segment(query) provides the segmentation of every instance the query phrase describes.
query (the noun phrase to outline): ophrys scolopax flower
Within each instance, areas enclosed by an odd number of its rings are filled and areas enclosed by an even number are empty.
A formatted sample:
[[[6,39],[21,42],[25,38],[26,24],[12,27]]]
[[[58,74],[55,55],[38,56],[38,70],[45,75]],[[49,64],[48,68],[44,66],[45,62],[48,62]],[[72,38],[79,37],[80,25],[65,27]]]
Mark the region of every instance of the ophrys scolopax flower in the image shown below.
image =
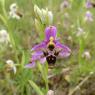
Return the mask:
[[[30,67],[28,68],[35,66],[35,62],[39,60],[41,63],[45,63],[46,60],[48,64],[51,65],[55,64],[57,58],[69,57],[68,56],[70,55],[71,51],[66,45],[60,43],[57,37],[57,30],[55,26],[50,26],[46,28],[45,31],[45,39],[39,44],[35,45],[32,49],[33,53],[34,52],[31,57],[30,62],[30,64],[26,65],[26,67]]]

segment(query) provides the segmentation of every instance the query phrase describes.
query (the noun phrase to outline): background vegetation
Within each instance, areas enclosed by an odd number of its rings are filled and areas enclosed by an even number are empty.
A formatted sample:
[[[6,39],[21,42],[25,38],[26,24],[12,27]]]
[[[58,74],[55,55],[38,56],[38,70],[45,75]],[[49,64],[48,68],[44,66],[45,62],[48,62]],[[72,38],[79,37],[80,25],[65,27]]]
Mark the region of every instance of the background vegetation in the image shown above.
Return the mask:
[[[94,7],[90,8],[86,8],[85,3],[86,5],[87,0],[65,0],[66,1],[68,1],[68,6],[64,6],[64,1],[64,0],[10,0],[5,0],[4,4],[4,0],[0,0],[0,30],[5,29],[8,33],[10,38],[10,42],[8,44],[4,43],[0,43],[0,95],[46,95],[47,91],[51,89],[52,90],[57,94],[54,95],[95,95],[95,77],[94,73],[95,69],[95,30],[95,9]],[[37,67],[30,69],[28,69],[24,68],[25,64],[29,63],[29,60],[31,56],[31,48],[37,43],[41,42],[44,37],[39,34],[44,34],[44,30],[46,26],[49,26],[49,24],[43,23],[41,28],[41,26],[37,29],[35,25],[35,18],[38,19],[34,11],[34,5],[37,5],[40,9],[43,8],[43,9],[48,8],[49,11],[52,11],[53,15],[53,22],[51,25],[53,25],[57,27],[58,32],[57,32],[61,42],[69,46],[72,51],[72,53],[70,57],[65,59],[57,60],[56,65],[53,69],[48,69],[48,76],[47,75],[47,66],[38,65]],[[12,3],[16,3],[18,6],[18,11],[23,15],[22,18],[18,20],[9,18],[9,13],[10,9],[9,8]],[[16,66],[16,73],[14,74],[13,70],[10,70],[9,65],[7,67],[7,60],[12,60],[14,63],[15,68]],[[87,21],[85,20],[87,11],[91,11],[93,21]],[[82,31],[81,35],[77,36],[80,31]],[[43,69],[46,73],[44,75],[42,71]],[[90,54],[85,54],[86,50]],[[47,81],[48,83],[48,88],[47,85]],[[90,1],[95,3],[94,1]],[[1,18],[3,17],[4,19]]]

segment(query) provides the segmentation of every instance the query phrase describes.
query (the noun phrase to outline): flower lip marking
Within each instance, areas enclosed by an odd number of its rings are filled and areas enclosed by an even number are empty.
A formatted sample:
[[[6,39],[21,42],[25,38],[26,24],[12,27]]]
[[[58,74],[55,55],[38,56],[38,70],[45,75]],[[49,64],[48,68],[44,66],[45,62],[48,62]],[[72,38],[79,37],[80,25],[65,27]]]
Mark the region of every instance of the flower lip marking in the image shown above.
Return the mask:
[[[55,47],[54,38],[51,36],[49,40],[49,41],[48,45],[47,45],[50,51],[54,51],[53,50]]]
[[[60,52],[61,51],[55,51],[54,54],[56,56],[58,56]]]
[[[48,56],[47,55],[46,59],[49,65],[51,65],[55,64],[56,60],[56,57],[52,55]]]
[[[43,51],[43,53],[45,57],[48,56],[49,52],[48,54],[48,51]]]

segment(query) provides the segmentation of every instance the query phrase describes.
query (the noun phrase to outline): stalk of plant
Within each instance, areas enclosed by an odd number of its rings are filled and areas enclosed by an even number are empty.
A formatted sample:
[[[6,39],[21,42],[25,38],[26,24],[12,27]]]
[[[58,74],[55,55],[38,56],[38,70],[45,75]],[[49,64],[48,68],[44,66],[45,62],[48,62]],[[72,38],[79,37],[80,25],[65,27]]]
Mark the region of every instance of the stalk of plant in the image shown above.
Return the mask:
[[[36,66],[36,62],[37,64],[37,66],[39,70],[41,73],[42,77],[45,82],[46,88],[46,94],[49,88],[48,87],[48,65],[51,66],[55,65],[57,59],[67,57],[70,55],[71,51],[66,45],[60,43],[57,37],[57,30],[55,26],[48,26],[50,27],[46,27],[45,32],[45,39],[40,43],[36,45],[32,48],[32,55],[30,61],[31,62],[24,67],[29,68],[34,68]],[[44,63],[47,61],[47,62],[45,65]],[[38,62],[39,60],[40,62],[39,64]],[[41,65],[42,64],[44,65]]]
[[[15,56],[17,63],[19,63],[18,56],[17,58],[18,54],[17,49],[18,44],[16,43],[16,39],[14,37],[14,33],[12,32],[14,32],[11,28],[11,23],[10,25],[9,20],[5,7],[5,0],[0,0],[0,1],[2,8],[2,14],[0,14],[0,18],[8,32],[10,40],[10,42],[12,46],[12,48],[13,48],[15,52]]]

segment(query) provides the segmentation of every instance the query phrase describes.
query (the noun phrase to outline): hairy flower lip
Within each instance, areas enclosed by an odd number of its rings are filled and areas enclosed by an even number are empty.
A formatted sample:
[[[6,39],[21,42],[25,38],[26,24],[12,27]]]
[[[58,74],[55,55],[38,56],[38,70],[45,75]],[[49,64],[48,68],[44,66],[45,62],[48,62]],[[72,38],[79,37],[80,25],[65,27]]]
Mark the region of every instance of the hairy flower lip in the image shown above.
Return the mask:
[[[32,50],[34,53],[33,55],[32,53],[31,61],[29,65],[27,63],[26,67],[30,67],[28,68],[33,67],[35,66],[35,62],[38,61],[39,61],[43,64],[46,60],[48,63],[49,64],[55,64],[56,62],[57,57],[64,58],[64,57],[68,57],[71,53],[71,51],[68,47],[68,46],[65,45],[60,43],[58,39],[57,38],[57,30],[55,26],[48,26],[50,27],[46,27],[45,32],[45,39],[40,43],[36,45],[32,48]]]
[[[46,59],[49,65],[50,64],[55,64],[56,60],[56,57],[52,55],[48,56],[47,55]]]

